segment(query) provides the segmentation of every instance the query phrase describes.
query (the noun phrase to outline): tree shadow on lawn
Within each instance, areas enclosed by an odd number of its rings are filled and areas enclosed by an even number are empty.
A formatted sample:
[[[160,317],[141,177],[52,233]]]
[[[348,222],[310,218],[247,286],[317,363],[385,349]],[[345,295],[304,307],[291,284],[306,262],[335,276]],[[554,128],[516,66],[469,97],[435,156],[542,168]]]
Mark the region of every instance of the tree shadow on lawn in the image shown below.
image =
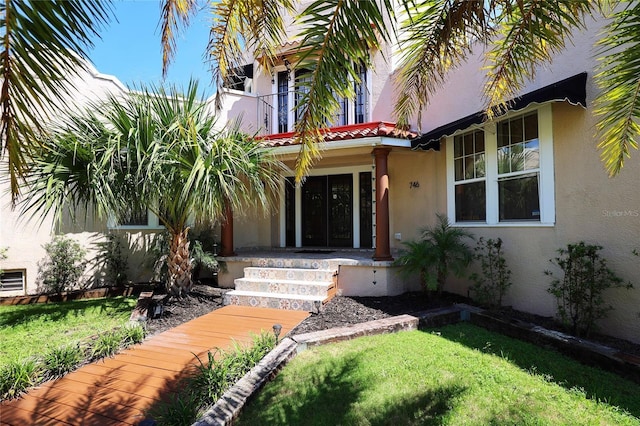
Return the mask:
[[[579,362],[557,352],[551,348],[538,346],[530,343],[521,341],[465,323],[444,327],[434,332],[446,339],[480,351],[484,353],[495,355],[507,360],[526,372],[543,376],[548,380],[570,390],[580,389],[587,398],[602,402],[624,409],[634,416],[640,417],[640,385],[609,372],[593,367],[581,364]]]
[[[111,299],[87,299],[68,302],[61,302],[25,305],[19,305],[18,309],[0,313],[0,327],[10,327],[31,323],[29,322],[38,321],[45,317],[47,321],[59,321],[69,317],[76,317],[80,315],[88,309],[95,308],[99,308],[100,312],[108,312],[112,315],[131,311],[132,307],[126,298],[119,297]]]
[[[363,377],[358,354],[339,359],[335,359],[330,368],[322,371],[314,371],[310,381],[306,376],[301,382],[292,377],[284,378],[280,375],[262,390],[260,394],[244,409],[237,425],[317,425],[321,426],[339,424],[395,425],[404,424],[441,424],[442,417],[452,408],[452,400],[465,390],[459,387],[445,387],[416,394],[402,400],[387,400],[384,406],[377,407],[374,412],[360,405],[365,393],[370,393],[379,381],[376,377]],[[296,389],[290,390],[293,385]]]

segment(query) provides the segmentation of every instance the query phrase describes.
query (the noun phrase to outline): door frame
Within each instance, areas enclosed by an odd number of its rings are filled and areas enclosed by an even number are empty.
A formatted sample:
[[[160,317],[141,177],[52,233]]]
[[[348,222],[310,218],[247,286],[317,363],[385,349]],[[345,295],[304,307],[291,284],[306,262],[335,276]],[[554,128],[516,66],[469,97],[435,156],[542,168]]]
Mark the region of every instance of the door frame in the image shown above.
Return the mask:
[[[353,238],[352,245],[353,248],[360,248],[360,203],[359,192],[360,188],[359,177],[359,173],[364,172],[372,172],[372,178],[375,174],[371,165],[359,165],[361,166],[325,168],[317,168],[309,171],[309,176],[342,175],[351,173],[353,181],[352,190],[352,200],[353,204],[352,209],[353,220],[352,222],[353,230],[352,234]],[[295,189],[295,247],[299,248],[302,247],[302,194],[301,187],[297,186]],[[295,176],[292,174],[287,174],[282,177],[283,184],[280,193],[279,219],[280,229],[280,247],[286,247],[286,239],[285,196],[284,192],[285,178]],[[373,200],[374,193],[371,194]]]

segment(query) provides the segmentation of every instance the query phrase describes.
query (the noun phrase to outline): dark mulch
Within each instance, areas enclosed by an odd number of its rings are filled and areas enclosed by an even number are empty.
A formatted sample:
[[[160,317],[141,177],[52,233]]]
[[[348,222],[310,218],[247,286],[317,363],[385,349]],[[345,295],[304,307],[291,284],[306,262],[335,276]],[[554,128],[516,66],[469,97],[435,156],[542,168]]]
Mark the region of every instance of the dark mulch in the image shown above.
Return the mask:
[[[290,333],[297,334],[356,324],[403,314],[410,314],[435,308],[449,306],[454,303],[469,303],[469,300],[461,296],[446,293],[438,300],[428,298],[422,293],[407,293],[399,296],[387,297],[336,297],[329,302],[320,314],[313,314]],[[196,285],[188,297],[181,299],[170,298],[165,303],[163,316],[147,321],[148,333],[152,335],[166,330],[222,307],[222,294],[228,290],[202,285]],[[498,315],[504,319],[516,319],[539,325],[546,328],[562,331],[562,327],[552,318],[527,313],[507,308],[502,310]],[[589,338],[594,341],[633,354],[640,355],[640,345],[624,340],[596,333]]]

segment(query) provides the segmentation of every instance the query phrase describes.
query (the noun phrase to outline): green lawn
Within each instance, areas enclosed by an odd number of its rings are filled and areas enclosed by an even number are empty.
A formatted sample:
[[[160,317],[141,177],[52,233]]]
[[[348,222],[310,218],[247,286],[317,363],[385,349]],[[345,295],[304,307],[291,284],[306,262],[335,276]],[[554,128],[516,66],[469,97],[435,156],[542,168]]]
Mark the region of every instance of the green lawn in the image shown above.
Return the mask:
[[[409,425],[435,424],[506,425],[640,425],[640,386],[615,375],[582,365],[559,354],[467,324],[458,324],[430,332],[406,332],[369,337],[324,346],[303,352],[281,371],[245,409],[238,425]]]
[[[57,303],[39,304],[12,306],[0,306],[0,366],[4,365],[11,360],[19,359],[36,354],[41,354],[48,349],[54,348],[89,337],[122,325],[126,323],[136,302],[136,298],[128,298],[119,297],[111,298],[90,299]]]

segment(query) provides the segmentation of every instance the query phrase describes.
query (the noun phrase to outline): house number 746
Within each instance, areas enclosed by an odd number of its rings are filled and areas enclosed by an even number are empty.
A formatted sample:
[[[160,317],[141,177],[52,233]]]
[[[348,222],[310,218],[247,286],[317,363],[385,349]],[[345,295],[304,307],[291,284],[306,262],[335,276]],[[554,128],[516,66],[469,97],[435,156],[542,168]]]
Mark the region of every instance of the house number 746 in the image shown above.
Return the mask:
[[[420,185],[418,181],[411,181],[410,184],[410,189],[415,188],[419,188]]]

